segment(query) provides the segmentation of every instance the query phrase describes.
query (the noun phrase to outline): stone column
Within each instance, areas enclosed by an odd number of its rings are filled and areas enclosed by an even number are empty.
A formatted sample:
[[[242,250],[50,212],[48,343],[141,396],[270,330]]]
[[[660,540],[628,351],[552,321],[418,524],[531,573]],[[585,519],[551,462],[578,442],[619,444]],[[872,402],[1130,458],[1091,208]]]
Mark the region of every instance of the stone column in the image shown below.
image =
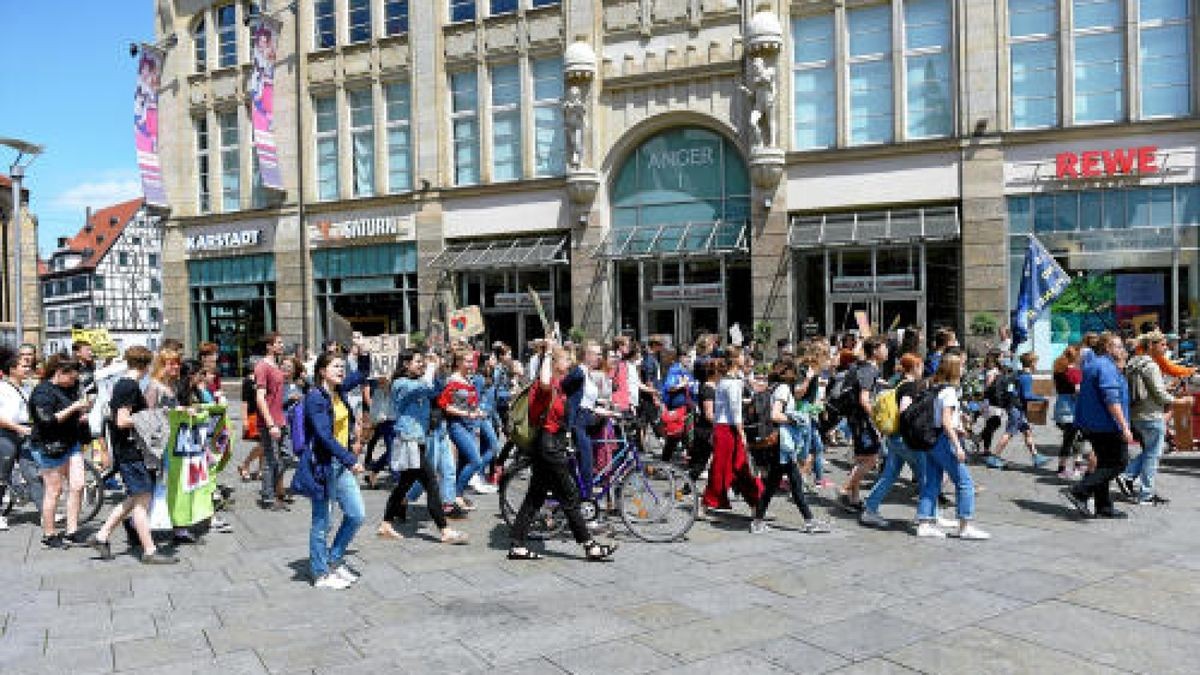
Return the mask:
[[[444,248],[443,219],[439,193],[421,191],[424,184],[436,187],[443,184],[442,176],[452,176],[452,157],[439,151],[449,143],[445,121],[444,98],[447,85],[445,72],[442,33],[442,19],[445,3],[413,2],[410,6],[411,82],[412,136],[415,147],[414,188],[418,194],[418,209],[415,216],[416,242],[418,258],[418,325],[424,330],[428,328],[436,303],[441,272],[428,266],[432,258]]]
[[[301,243],[300,222],[295,212],[279,217],[275,224],[275,278],[276,292],[275,329],[282,334],[286,344],[302,341],[304,323],[307,319],[303,312],[305,292],[309,295],[309,316],[315,316],[315,308],[311,282],[306,282]],[[316,347],[316,333],[310,333],[310,340],[315,344],[305,345],[310,348]]]
[[[172,338],[180,340],[187,347],[192,346],[192,334],[194,329],[191,325],[190,302],[184,232],[181,225],[177,221],[164,224],[162,256],[163,308],[163,339]]]

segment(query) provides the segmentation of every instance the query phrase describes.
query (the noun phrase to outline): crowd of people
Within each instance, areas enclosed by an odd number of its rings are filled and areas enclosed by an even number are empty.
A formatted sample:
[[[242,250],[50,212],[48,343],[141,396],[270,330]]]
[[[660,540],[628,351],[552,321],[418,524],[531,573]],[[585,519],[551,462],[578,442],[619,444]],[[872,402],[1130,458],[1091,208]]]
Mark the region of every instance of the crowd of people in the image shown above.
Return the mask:
[[[911,329],[889,338],[847,335],[776,344],[774,361],[763,362],[760,347],[724,344],[719,335],[702,334],[687,346],[654,336],[643,344],[623,334],[609,342],[562,343],[555,334],[529,343],[520,359],[509,345],[449,344],[445,349],[414,348],[399,353],[394,372],[372,373],[372,358],[357,335],[348,346],[329,341],[315,356],[288,355],[281,335],[269,334],[242,385],[241,434],[251,449],[235,468],[243,481],[257,481],[259,509],[289,511],[298,496],[311,500],[310,573],[318,588],[345,589],[360,577],[346,562],[346,551],[368,517],[361,490],[391,488],[374,533],[382,540],[403,540],[409,505],[423,498],[440,543],[466,545],[469,537],[450,523],[470,518],[480,499],[495,494],[506,467],[520,453],[532,460],[529,490],[513,520],[507,557],[515,561],[541,558],[527,543],[531,523],[549,494],[559,503],[586,560],[610,560],[618,547],[596,539],[604,519],[584,520],[581,505],[594,499],[591,478],[612,460],[604,442],[617,419],[638,419],[636,442],[703,482],[701,518],[728,518],[738,496],[748,511],[751,534],[767,533],[770,503],[780,489],[789,492],[809,535],[831,531],[809,502],[826,498],[870,527],[887,527],[880,508],[907,467],[915,493],[916,536],[980,541],[991,536],[976,524],[972,453],[984,467],[1003,470],[1012,439],[1023,440],[1036,470],[1052,461],[1038,451],[1030,424],[1030,407],[1050,402],[1036,393],[1037,353],[1012,354],[1010,340],[988,346],[981,359],[969,358],[952,329],[936,330],[927,350],[919,330]],[[135,419],[140,412],[225,402],[214,343],[200,344],[196,358],[184,358],[183,344],[169,342],[156,352],[133,346],[123,354],[124,369],[104,404],[104,434],[87,425],[97,364],[89,344],[79,341],[71,352],[40,359],[36,345],[0,349],[0,492],[16,471],[36,490],[45,547],[91,546],[104,560],[113,558],[111,535],[121,527],[146,564],[170,564],[178,560],[152,531],[149,515],[157,471]],[[1055,358],[1053,421],[1063,431],[1057,467],[1065,499],[1087,517],[1125,518],[1113,502],[1110,484],[1137,504],[1166,504],[1154,481],[1169,431],[1164,411],[1177,402],[1170,383],[1195,374],[1169,360],[1169,338],[1150,325],[1135,338],[1090,334]],[[98,530],[85,537],[79,527],[84,448],[92,445],[120,479],[108,488],[124,495]],[[830,481],[827,447],[849,445],[848,471],[840,486]],[[522,415],[537,439],[524,448],[513,442],[514,413]],[[196,541],[193,527],[170,531],[175,543]],[[218,514],[203,526],[219,532],[232,529]],[[65,529],[59,529],[58,504],[66,492]],[[335,503],[342,519],[330,539]]]

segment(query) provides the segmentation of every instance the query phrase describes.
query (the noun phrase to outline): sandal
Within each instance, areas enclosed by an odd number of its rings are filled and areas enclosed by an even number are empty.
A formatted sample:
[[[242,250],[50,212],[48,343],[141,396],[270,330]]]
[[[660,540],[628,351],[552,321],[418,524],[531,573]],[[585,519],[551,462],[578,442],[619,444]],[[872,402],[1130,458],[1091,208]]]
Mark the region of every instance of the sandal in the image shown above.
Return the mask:
[[[376,533],[378,538],[396,541],[403,540],[404,536],[393,528],[391,524],[385,522],[379,526]]]
[[[526,548],[519,552],[517,548],[510,548],[507,554],[507,560],[518,560],[529,561],[542,559],[542,556],[538,553],[530,549]]]
[[[240,477],[243,482],[248,482],[252,480],[251,474],[247,467],[240,465],[236,468]]]
[[[441,536],[441,543],[451,545],[462,545],[467,544],[469,539],[467,534],[453,529],[446,529]]]
[[[586,560],[593,562],[609,561],[619,546],[615,543],[610,545],[600,544],[594,540],[584,545]]]

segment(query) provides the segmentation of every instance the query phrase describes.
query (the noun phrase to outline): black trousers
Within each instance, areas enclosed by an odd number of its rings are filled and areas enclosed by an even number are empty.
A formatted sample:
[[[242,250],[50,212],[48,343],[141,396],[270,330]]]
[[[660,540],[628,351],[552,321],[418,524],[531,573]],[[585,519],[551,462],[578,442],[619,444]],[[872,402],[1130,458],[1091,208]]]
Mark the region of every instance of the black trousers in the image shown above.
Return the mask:
[[[692,448],[689,455],[688,472],[693,481],[698,480],[705,469],[713,451],[712,442],[712,427],[698,427],[694,429]]]
[[[1080,434],[1079,430],[1072,422],[1059,425],[1063,433],[1062,442],[1058,455],[1060,460],[1064,460],[1070,456],[1076,440]]]
[[[438,479],[430,463],[426,451],[421,448],[421,467],[401,471],[385,507],[384,520],[388,522],[398,519],[402,521],[407,518],[407,504],[405,500],[407,493],[415,483],[420,482],[426,493],[426,499],[430,516],[439,529],[446,529],[447,521],[443,508]]]
[[[778,488],[781,479],[786,475],[789,480],[792,496],[801,514],[806,521],[813,520],[813,513],[807,504],[803,490],[802,479],[798,465],[794,460],[784,464],[779,463],[777,458],[771,463],[765,480],[764,489],[756,510],[756,518],[761,519],[765,517],[769,504]],[[778,449],[773,452],[778,453]]]
[[[527,493],[514,520],[511,532],[512,545],[521,547],[525,545],[533,517],[543,505],[549,492],[558,501],[567,518],[570,529],[577,543],[583,544],[592,540],[580,509],[580,498],[574,477],[571,471],[567,451],[566,433],[550,434],[543,431],[538,440],[539,446],[532,455],[531,478]]]
[[[995,433],[1000,429],[1003,420],[999,414],[995,414],[988,417],[984,424],[984,428],[981,433],[981,438],[984,450],[990,451],[994,438]]]
[[[1110,482],[1124,469],[1128,461],[1128,449],[1120,433],[1110,432],[1083,432],[1091,444],[1097,459],[1097,466],[1095,471],[1084,476],[1074,489],[1078,496],[1092,496],[1095,501],[1095,509],[1098,513],[1113,507],[1110,492]]]

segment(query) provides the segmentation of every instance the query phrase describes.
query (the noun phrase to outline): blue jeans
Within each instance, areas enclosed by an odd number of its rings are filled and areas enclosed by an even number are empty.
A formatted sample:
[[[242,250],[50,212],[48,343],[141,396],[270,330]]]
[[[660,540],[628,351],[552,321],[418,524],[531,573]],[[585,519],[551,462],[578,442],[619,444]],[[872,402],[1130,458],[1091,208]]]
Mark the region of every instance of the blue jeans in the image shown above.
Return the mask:
[[[590,410],[580,409],[577,414],[572,430],[572,435],[577,453],[579,475],[583,478],[580,493],[581,500],[590,500],[594,473],[594,453],[591,438],[586,428],[594,421],[594,415]]]
[[[943,474],[947,474],[956,487],[956,507],[958,519],[969,520],[974,517],[974,487],[973,482],[965,464],[958,461],[948,437],[944,433],[932,449],[927,453],[925,468],[921,483],[921,490],[917,513],[918,519],[931,521],[936,518],[937,499],[940,492]]]
[[[819,481],[823,480],[824,475],[823,468],[823,457],[825,452],[825,448],[818,424],[810,424],[809,439],[803,454],[798,454],[797,459],[797,463],[802,464],[811,453],[813,458],[812,469],[814,480]]]
[[[448,425],[450,438],[456,447],[461,459],[453,494],[457,496],[462,496],[469,482],[483,467],[485,463],[481,453],[480,440],[476,435],[477,426],[472,422],[453,420]]]
[[[330,567],[340,565],[347,549],[365,518],[365,510],[357,479],[351,471],[335,461],[330,470],[327,499],[313,499],[310,535],[310,568],[314,579],[319,579],[329,572]],[[342,521],[334,537],[332,545],[328,544],[328,534],[331,518],[331,507],[335,500],[343,514]]]
[[[925,453],[914,451],[907,447],[900,436],[896,435],[886,438],[886,444],[889,451],[882,470],[865,502],[865,509],[873,513],[878,513],[879,508],[896,481],[904,464],[908,464],[911,468],[916,483],[923,488],[922,480],[925,470],[926,460]]]
[[[429,435],[426,447],[427,458],[438,479],[440,496],[448,503],[454,500],[455,493],[455,460],[446,431],[446,425],[444,423],[432,431]],[[406,498],[406,502],[414,502],[425,492],[419,482],[410,489]]]
[[[499,428],[494,420],[495,414],[491,413],[485,420],[477,420],[473,426],[478,430],[481,461],[481,465],[486,469],[493,461],[501,447],[498,438],[497,429]]]
[[[1132,425],[1136,433],[1140,436],[1143,450],[1139,455],[1129,462],[1124,472],[1129,479],[1139,478],[1141,483],[1140,494],[1140,499],[1148,499],[1154,495],[1154,480],[1165,443],[1165,421],[1160,419],[1149,421],[1133,421]]]

